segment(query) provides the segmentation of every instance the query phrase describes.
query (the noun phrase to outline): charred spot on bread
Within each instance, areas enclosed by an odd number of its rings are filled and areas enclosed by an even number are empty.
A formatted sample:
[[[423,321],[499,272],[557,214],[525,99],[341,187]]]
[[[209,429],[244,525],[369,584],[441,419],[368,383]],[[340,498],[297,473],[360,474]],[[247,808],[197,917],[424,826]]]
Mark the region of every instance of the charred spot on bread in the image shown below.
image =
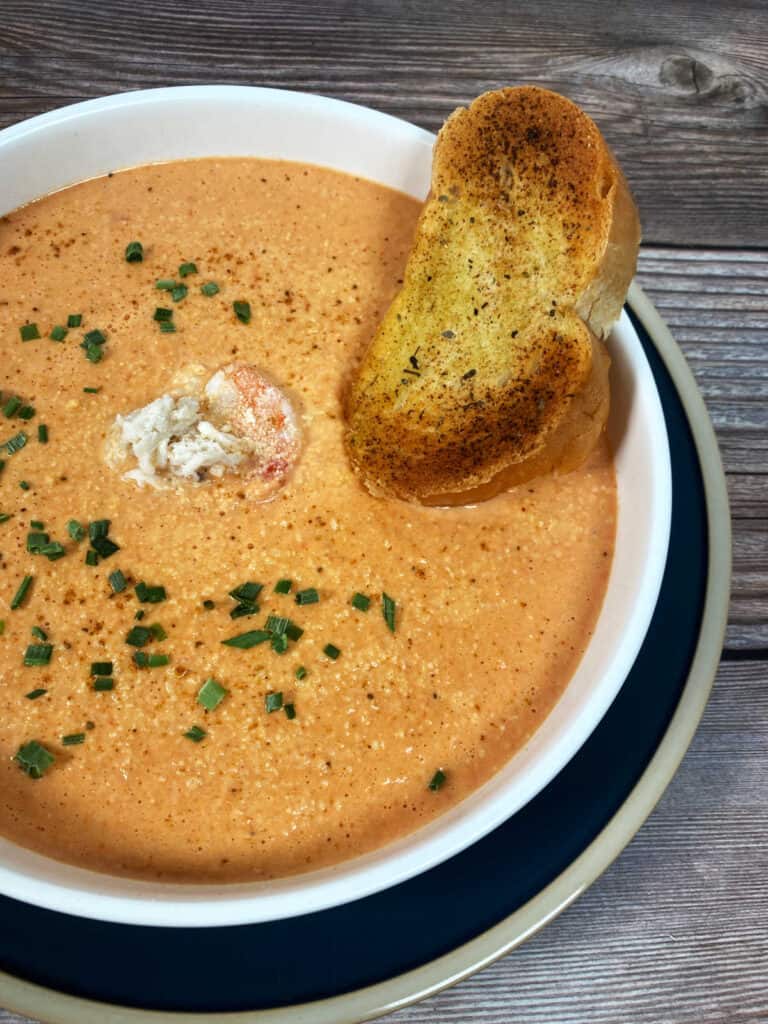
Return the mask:
[[[543,89],[522,86],[486,94],[450,116],[436,141],[430,195],[420,216],[403,283],[345,393],[346,445],[352,463],[370,492],[426,502],[457,502],[511,486],[546,471],[571,469],[588,455],[604,426],[608,409],[608,359],[601,342],[618,316],[635,267],[640,225],[626,182],[594,122],[569,100]]]

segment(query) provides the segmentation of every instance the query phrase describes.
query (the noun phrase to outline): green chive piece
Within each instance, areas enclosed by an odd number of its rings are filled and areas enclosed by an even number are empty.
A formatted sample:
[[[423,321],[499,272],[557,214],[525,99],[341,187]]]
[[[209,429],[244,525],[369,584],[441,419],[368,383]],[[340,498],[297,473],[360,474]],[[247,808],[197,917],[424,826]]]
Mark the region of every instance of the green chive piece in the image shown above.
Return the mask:
[[[48,443],[49,437],[49,433],[47,425],[43,424],[38,424],[38,442],[43,444]]]
[[[33,575],[27,575],[22,580],[14,596],[11,601],[10,606],[11,610],[17,610],[23,603],[33,580]]]
[[[32,666],[36,667],[48,665],[52,656],[53,645],[49,643],[42,643],[38,644],[30,644],[26,650],[23,659],[24,666]]]
[[[5,630],[5,620],[0,620],[0,636],[4,634]]]
[[[37,688],[25,694],[25,698],[29,700],[35,700],[44,695],[48,692],[46,688]]]
[[[153,623],[148,627],[156,641],[162,641],[168,638],[166,632],[160,623]]]
[[[446,774],[441,770],[437,770],[428,784],[428,789],[432,791],[437,791],[442,787],[446,780]]]
[[[229,596],[240,602],[254,604],[263,588],[262,583],[252,582],[245,582],[229,592]]]
[[[93,521],[89,524],[88,531],[90,539],[94,539],[107,536],[109,532],[111,521],[107,519]]]
[[[0,513],[0,524],[4,523],[8,521],[12,518],[12,514],[6,513]]]
[[[33,626],[31,629],[31,634],[36,638],[42,641],[46,641],[48,637],[45,631],[41,628],[37,626]]]
[[[183,736],[196,743],[198,743],[204,739],[207,735],[206,731],[194,724],[189,730],[183,733]]]
[[[195,262],[184,262],[179,267],[179,274],[181,277],[185,277],[191,274],[197,274],[197,268]]]
[[[202,602],[204,608],[209,611],[215,609],[215,603],[212,599],[207,599]]]
[[[26,548],[29,553],[39,553],[42,547],[46,545],[49,541],[49,536],[47,533],[38,531],[32,531],[27,534],[26,543]]]
[[[138,241],[132,241],[126,246],[125,253],[125,260],[130,263],[143,262],[144,253],[142,243]]]
[[[176,281],[173,279],[158,279],[155,285],[156,289],[161,290],[169,291],[176,286]]]
[[[149,656],[145,651],[138,650],[133,653],[132,658],[137,667],[141,669],[147,668],[149,665]]]
[[[22,404],[21,399],[15,396],[13,396],[8,399],[3,408],[4,415],[8,418],[12,418],[16,413]]]
[[[61,542],[53,541],[41,547],[39,553],[47,558],[51,561],[54,561],[62,557],[67,553]]]
[[[260,610],[258,605],[246,603],[240,603],[230,611],[230,618],[234,620],[241,617],[251,616]]]
[[[81,326],[82,322],[82,314],[69,314],[67,320],[67,328],[76,328]]]
[[[270,615],[267,620],[265,627],[269,632],[275,635],[285,634],[291,619]]]
[[[94,676],[111,676],[113,673],[113,664],[110,660],[106,662],[92,662],[90,668],[90,674]]]
[[[61,342],[65,340],[68,332],[67,328],[61,325],[56,325],[50,330],[49,338],[57,342]]]
[[[120,593],[126,590],[127,586],[127,581],[122,571],[118,569],[108,575],[108,581],[113,592],[116,593]]]
[[[83,338],[83,346],[95,346],[99,347],[105,344],[107,339],[105,334],[100,329],[95,329],[86,333]]]
[[[337,660],[340,655],[341,650],[333,644],[329,643],[323,649],[323,653],[332,660]]]
[[[73,746],[83,744],[86,737],[84,732],[79,733],[69,734],[61,737],[61,742],[63,746]]]
[[[305,678],[308,674],[308,670],[303,666],[296,667],[295,674],[296,680],[301,680]]]
[[[395,631],[395,626],[396,604],[395,600],[385,593],[382,593],[382,613],[387,626],[393,634]]]
[[[14,758],[26,774],[33,779],[40,779],[55,762],[55,756],[35,739],[20,746]]]
[[[34,417],[35,411],[33,407],[29,405],[23,405],[18,412],[18,417],[24,420],[29,420]]]
[[[87,550],[85,558],[85,564],[90,566],[94,566],[98,565],[100,560],[98,553],[94,550]]]
[[[161,333],[175,333],[177,329],[173,321],[162,321],[159,325]]]
[[[289,640],[286,634],[282,633],[273,635],[271,641],[271,646],[274,651],[279,654],[287,652]]]
[[[148,668],[154,668],[163,667],[169,664],[171,659],[169,655],[162,653],[154,653],[148,655]]]
[[[158,585],[151,586],[142,581],[136,584],[135,589],[136,595],[139,601],[143,603],[159,603],[166,600],[167,595],[164,586]]]
[[[107,537],[98,537],[91,540],[92,547],[102,559],[109,557],[115,553],[120,549],[118,545]]]
[[[201,286],[201,293],[209,297],[216,295],[220,290],[219,285],[215,282],[211,281],[207,282]]]
[[[295,596],[295,603],[298,605],[307,605],[317,603],[319,602],[319,594],[316,588],[312,587],[297,592]]]
[[[197,702],[209,711],[215,710],[227,695],[229,691],[213,678],[208,678],[201,687],[197,695]]]
[[[110,677],[98,677],[93,680],[93,689],[98,692],[106,692],[114,690],[114,680]]]
[[[40,334],[36,323],[29,323],[20,327],[20,332],[21,340],[25,342],[32,340],[40,339]]]
[[[154,320],[158,322],[168,321],[172,319],[173,315],[173,310],[166,307],[156,307],[153,317]]]
[[[31,486],[29,482],[25,480],[21,480],[19,483],[19,487],[23,490],[25,491],[29,490]]]
[[[89,394],[98,394],[102,388],[98,387],[84,387],[82,392]]]
[[[248,324],[251,319],[251,308],[249,303],[245,301],[235,301],[233,304],[233,309],[236,317],[241,323]]]
[[[239,649],[249,649],[271,639],[271,635],[268,631],[262,630],[253,630],[232,637],[222,641],[222,644]]]
[[[145,616],[145,610],[139,608],[133,618],[137,621],[141,621]]]
[[[18,434],[11,438],[2,445],[9,455],[14,454],[22,449],[26,445],[28,438],[24,432],[19,432]]]
[[[174,302],[178,302],[186,297],[188,293],[188,287],[184,284],[177,284],[170,291],[171,297]]]
[[[152,630],[147,627],[141,626],[135,626],[130,629],[125,638],[125,642],[130,645],[137,647],[142,647],[147,645],[154,637]]]
[[[365,612],[369,610],[371,602],[370,598],[363,594],[356,591],[351,600],[351,605],[358,610]]]
[[[286,716],[289,720],[295,719],[296,715],[295,705],[292,703],[288,703],[284,705],[284,709]]]
[[[265,708],[268,713],[272,713],[281,709],[283,705],[283,692],[272,692],[265,695]]]
[[[274,593],[285,594],[290,593],[293,583],[293,581],[289,579],[281,579],[274,585]]]

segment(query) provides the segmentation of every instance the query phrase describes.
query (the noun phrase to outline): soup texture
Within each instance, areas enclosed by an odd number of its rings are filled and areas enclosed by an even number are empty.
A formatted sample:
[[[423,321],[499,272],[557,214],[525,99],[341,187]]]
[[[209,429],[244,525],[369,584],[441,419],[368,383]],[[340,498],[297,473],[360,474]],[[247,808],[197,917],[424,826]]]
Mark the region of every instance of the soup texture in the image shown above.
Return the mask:
[[[470,795],[523,745],[560,697],[589,640],[606,588],[614,538],[616,498],[612,460],[604,443],[584,467],[562,478],[546,477],[476,507],[440,509],[374,499],[360,486],[343,453],[341,399],[345,382],[398,287],[419,210],[418,202],[374,183],[313,166],[249,159],[219,159],[148,166],[75,185],[0,219],[0,310],[3,467],[0,476],[0,616],[0,833],[57,859],[112,873],[182,882],[272,878],[339,862],[409,833]],[[173,382],[192,365],[208,379],[224,366],[255,366],[289,398],[301,433],[297,464],[265,502],[237,470],[158,487],[138,483],[106,454],[115,421],[173,391]]]

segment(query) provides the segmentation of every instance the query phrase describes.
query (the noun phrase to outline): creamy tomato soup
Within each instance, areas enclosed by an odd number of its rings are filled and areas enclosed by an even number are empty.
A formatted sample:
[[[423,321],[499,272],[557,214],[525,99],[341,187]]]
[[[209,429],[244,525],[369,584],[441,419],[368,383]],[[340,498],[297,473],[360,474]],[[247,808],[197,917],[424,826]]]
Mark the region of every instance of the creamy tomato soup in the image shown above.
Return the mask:
[[[3,631],[0,642],[0,831],[14,841],[62,860],[117,874],[189,881],[269,878],[338,862],[410,832],[468,796],[524,744],[562,693],[589,640],[606,587],[614,536],[616,498],[612,460],[604,445],[579,472],[534,482],[477,507],[442,510],[374,499],[361,487],[344,457],[339,399],[345,379],[398,287],[420,204],[386,188],[329,170],[280,162],[222,159],[149,166],[76,185],[0,220],[0,318],[4,461],[0,482]],[[240,362],[260,369],[288,397],[301,427],[301,449],[295,468],[268,501],[260,501],[237,471],[160,489],[131,480],[104,453],[116,420],[166,394],[186,366],[208,375]],[[257,632],[266,634],[252,646],[227,646],[226,639]],[[143,260],[125,259],[130,241],[142,242]],[[172,330],[155,317],[156,308],[171,309]]]

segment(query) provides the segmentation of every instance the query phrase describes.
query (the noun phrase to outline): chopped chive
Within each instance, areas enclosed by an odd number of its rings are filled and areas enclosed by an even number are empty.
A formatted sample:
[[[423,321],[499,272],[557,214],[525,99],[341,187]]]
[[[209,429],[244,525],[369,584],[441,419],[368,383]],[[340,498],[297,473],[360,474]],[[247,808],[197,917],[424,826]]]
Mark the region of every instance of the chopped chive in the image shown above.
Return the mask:
[[[13,396],[8,399],[3,408],[4,415],[8,418],[12,418],[20,407],[22,403],[20,398]]]
[[[265,708],[268,713],[272,713],[282,708],[283,704],[283,692],[272,692],[265,695]]]
[[[36,667],[48,665],[52,656],[53,645],[49,643],[29,644],[22,659],[25,666]]]
[[[40,779],[55,762],[55,756],[35,739],[20,746],[14,758],[25,773],[33,779]]]
[[[51,561],[54,561],[62,557],[67,553],[61,542],[53,541],[40,548],[39,553],[47,558]]]
[[[270,615],[267,620],[264,628],[274,635],[285,634],[290,623],[290,619],[273,615]]]
[[[4,523],[8,521],[12,518],[12,514],[6,513],[0,513],[0,524]]]
[[[361,593],[357,592],[353,596],[351,600],[351,605],[358,610],[365,612],[369,610],[371,602],[370,598]]]
[[[82,314],[69,314],[67,320],[67,328],[76,328],[81,326],[82,322]]]
[[[31,553],[39,553],[42,547],[48,543],[50,539],[48,533],[37,531],[32,531],[27,534],[26,543],[26,550]]]
[[[250,616],[258,612],[260,610],[259,605],[241,602],[230,611],[230,618],[235,619]]]
[[[103,357],[103,353],[101,347],[97,345],[89,345],[81,344],[80,347],[84,349],[86,358],[91,362],[95,364],[100,362]]]
[[[329,643],[323,649],[323,653],[332,660],[337,660],[340,655],[341,650],[333,644]]]
[[[44,695],[48,692],[46,688],[37,688],[25,694],[25,698],[29,700],[35,700]]]
[[[32,340],[40,339],[40,334],[36,323],[29,323],[20,327],[20,332],[21,340],[25,342]]]
[[[57,342],[61,342],[64,341],[67,335],[68,331],[64,326],[56,325],[50,330],[49,338]]]
[[[442,787],[446,780],[446,774],[441,770],[437,770],[428,784],[428,789],[432,791],[437,791]]]
[[[35,410],[32,406],[24,404],[19,410],[17,416],[24,420],[29,420],[35,416]]]
[[[288,594],[292,587],[293,581],[289,579],[281,579],[274,585],[274,592],[281,594]]]
[[[126,590],[127,586],[127,581],[122,571],[118,569],[108,575],[108,581],[113,592],[116,593],[120,593]]]
[[[215,710],[223,700],[229,691],[213,678],[208,678],[201,687],[197,695],[197,702],[209,711]]]
[[[155,285],[156,289],[161,290],[169,291],[176,286],[176,281],[173,279],[158,279]]]
[[[279,654],[283,654],[287,651],[289,642],[287,635],[284,632],[279,634],[274,634],[271,639],[271,646],[274,651]]]
[[[382,613],[387,626],[391,632],[395,632],[396,603],[387,593],[382,593]]]
[[[171,297],[174,302],[178,302],[186,297],[188,293],[188,287],[184,284],[177,284],[170,291]]]
[[[173,310],[166,307],[156,307],[153,317],[154,320],[158,322],[170,321],[173,316]]]
[[[240,585],[229,592],[229,596],[238,601],[251,604],[255,603],[264,586],[260,583],[254,582],[247,582]]]
[[[69,734],[61,737],[61,743],[65,746],[71,746],[83,744],[86,737],[84,732],[79,733]]]
[[[140,609],[135,612],[134,619],[137,621],[141,621],[145,616],[145,610]]]
[[[109,532],[111,521],[107,519],[103,519],[101,520],[97,520],[90,523],[88,529],[89,536],[91,540],[101,537],[106,537]]]
[[[167,595],[164,586],[160,585],[149,585],[142,581],[135,585],[135,590],[138,600],[143,603],[159,603],[166,600]]]
[[[19,487],[23,490],[25,491],[29,490],[31,486],[29,482],[25,480],[21,480],[19,483]]]
[[[236,317],[241,323],[248,324],[251,319],[251,308],[249,303],[245,301],[235,301],[233,304],[233,309]]]
[[[37,626],[33,626],[31,629],[31,634],[36,638],[42,641],[46,641],[48,637],[45,631],[41,628]]]
[[[216,295],[220,290],[219,285],[215,282],[211,281],[207,282],[201,286],[201,293],[209,297]]]
[[[100,560],[97,552],[91,549],[86,552],[85,560],[85,564],[90,566],[94,566],[98,565]]]
[[[0,636],[4,634],[5,628],[5,620],[0,620]]]
[[[145,651],[138,650],[133,653],[132,658],[137,667],[143,669],[149,667],[149,656]]]
[[[44,522],[37,520],[31,520],[30,525],[31,529],[36,530],[42,530],[44,527]]]
[[[91,663],[90,670],[91,675],[96,676],[111,676],[113,673],[113,664],[110,660],[106,662],[95,662]]]
[[[149,628],[155,640],[160,641],[167,639],[167,634],[166,632],[160,623],[153,623],[147,628]]]
[[[296,667],[295,674],[296,680],[301,680],[305,678],[308,674],[308,670],[303,666]]]
[[[171,659],[169,655],[162,653],[153,653],[148,655],[148,659],[147,666],[150,668],[154,668],[163,667],[169,664]]]
[[[97,328],[86,333],[83,338],[83,346],[95,346],[99,347],[105,344],[107,339],[104,333]]]
[[[205,609],[209,611],[215,609],[215,602],[210,599],[206,599],[201,603]]]
[[[130,263],[141,262],[143,261],[144,253],[142,243],[138,241],[132,241],[126,246],[125,253],[125,260]]]
[[[28,438],[24,432],[19,432],[18,434],[11,438],[2,445],[8,454],[14,454],[22,449],[26,445]]]
[[[14,610],[20,607],[24,601],[33,580],[33,575],[27,575],[22,580],[14,596],[11,601],[10,606],[11,610]]]
[[[93,681],[93,689],[98,692],[106,692],[114,690],[114,680],[110,677],[96,677]]]
[[[295,719],[296,715],[295,705],[292,703],[288,703],[284,705],[284,709],[287,719],[291,720]]]
[[[183,262],[179,267],[179,274],[181,277],[185,277],[191,274],[197,274],[197,268],[195,262]]]
[[[126,635],[125,642],[128,644],[137,647],[141,647],[145,646],[152,640],[154,635],[150,628],[142,626],[133,626]]]
[[[316,588],[312,587],[297,592],[295,596],[295,603],[298,605],[307,605],[317,603],[319,602],[319,594]]]
[[[89,394],[98,394],[102,388],[98,387],[84,387],[82,392]]]
[[[117,544],[107,537],[98,537],[91,540],[92,547],[102,559],[109,557],[120,549]]]
[[[194,724],[189,730],[183,733],[183,736],[196,743],[198,743],[204,739],[207,735],[206,731]]]
[[[175,333],[177,329],[175,324],[171,321],[162,321],[159,325],[161,333]]]
[[[43,444],[48,443],[49,437],[49,433],[48,428],[46,424],[38,424],[38,442]]]
[[[222,644],[239,649],[249,649],[266,641],[271,639],[271,635],[268,631],[262,630],[253,630],[232,637],[222,641]]]

